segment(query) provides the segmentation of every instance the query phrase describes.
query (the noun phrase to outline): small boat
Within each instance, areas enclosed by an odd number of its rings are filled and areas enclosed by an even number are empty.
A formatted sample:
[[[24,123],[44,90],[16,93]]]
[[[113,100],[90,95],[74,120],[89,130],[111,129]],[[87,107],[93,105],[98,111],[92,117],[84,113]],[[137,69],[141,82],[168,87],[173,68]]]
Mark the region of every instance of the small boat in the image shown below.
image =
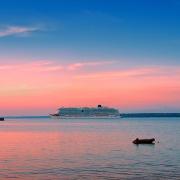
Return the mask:
[[[4,121],[4,117],[0,117],[0,121]]]
[[[135,144],[154,144],[155,138],[147,139],[141,139],[137,138],[132,142]]]

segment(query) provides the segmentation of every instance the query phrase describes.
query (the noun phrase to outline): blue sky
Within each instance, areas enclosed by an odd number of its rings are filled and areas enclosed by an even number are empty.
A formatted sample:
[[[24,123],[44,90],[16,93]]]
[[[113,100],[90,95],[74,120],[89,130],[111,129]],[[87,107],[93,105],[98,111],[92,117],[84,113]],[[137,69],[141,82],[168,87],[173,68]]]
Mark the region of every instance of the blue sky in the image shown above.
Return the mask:
[[[11,51],[11,55],[21,56],[24,54],[34,58],[55,57],[53,58],[65,57],[69,60],[78,58],[85,59],[116,59],[125,58],[127,63],[138,64],[179,64],[180,50],[179,52],[180,42],[180,2],[177,0],[153,0],[149,1],[139,0],[136,1],[132,0],[123,1],[119,0],[95,0],[82,0],[76,1],[64,0],[30,0],[26,1],[20,0],[5,0],[0,2],[0,13],[1,29],[10,26],[37,28],[37,32],[32,32],[31,38],[23,38],[8,36],[0,38],[1,55],[7,56],[7,52]]]

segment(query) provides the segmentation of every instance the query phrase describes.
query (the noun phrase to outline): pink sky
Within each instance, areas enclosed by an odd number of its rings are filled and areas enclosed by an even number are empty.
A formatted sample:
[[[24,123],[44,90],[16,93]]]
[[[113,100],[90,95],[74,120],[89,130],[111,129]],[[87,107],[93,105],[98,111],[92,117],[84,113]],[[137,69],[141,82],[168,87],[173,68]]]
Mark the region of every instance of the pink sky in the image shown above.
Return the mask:
[[[116,107],[121,111],[133,111],[150,110],[154,107],[159,107],[163,109],[165,107],[170,107],[178,109],[180,102],[180,75],[180,69],[172,66],[170,67],[166,66],[162,67],[155,66],[127,68],[117,68],[118,63],[116,61],[82,62],[78,62],[69,64],[67,63],[61,64],[56,61],[43,60],[34,62],[30,61],[26,62],[20,61],[14,61],[14,63],[0,63],[0,81],[1,85],[0,92],[0,100],[1,98],[0,111],[0,115],[46,115],[54,111],[61,106],[95,106],[99,104]],[[115,68],[114,69],[108,70],[109,65]]]

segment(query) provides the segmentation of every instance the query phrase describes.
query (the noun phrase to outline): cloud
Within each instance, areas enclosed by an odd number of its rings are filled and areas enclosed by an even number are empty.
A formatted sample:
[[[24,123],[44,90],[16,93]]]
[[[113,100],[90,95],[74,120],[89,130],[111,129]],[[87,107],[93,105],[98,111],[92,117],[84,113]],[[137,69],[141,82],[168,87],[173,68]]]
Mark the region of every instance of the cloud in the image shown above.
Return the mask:
[[[93,67],[93,71],[94,69],[94,67],[98,66],[98,67],[102,67],[106,65],[112,64],[116,61],[110,61],[84,62],[71,63],[67,64],[61,63],[57,61],[49,60],[37,60],[39,61],[27,62],[20,62],[20,61],[13,64],[0,64],[0,71],[12,70],[25,71],[44,72],[56,72],[54,73],[63,72],[61,71],[69,73],[70,72],[79,72],[79,70],[85,69],[91,67]]]
[[[0,72],[2,70],[6,70],[11,69],[14,67],[10,65],[0,65]]]
[[[65,64],[57,61],[51,60],[38,60],[36,61],[30,61],[32,62],[26,61],[28,62],[17,61],[13,63],[4,63],[0,64],[0,72],[11,71],[29,72],[38,73],[57,73],[55,74],[61,73],[70,74],[74,76],[74,78],[79,79],[92,79],[90,80],[99,79],[111,79],[132,78],[139,78],[160,77],[167,77],[179,76],[180,72],[180,67],[170,66],[158,66],[138,67],[125,69],[119,68],[119,69],[112,67],[113,69],[108,71],[105,67],[114,63],[116,63],[116,61],[105,61],[89,62],[81,62]],[[93,67],[95,67],[100,67],[97,69]],[[100,68],[101,70],[98,69]]]
[[[156,66],[152,67],[144,67],[129,69],[119,70],[113,71],[97,72],[90,73],[78,75],[77,74],[76,78],[83,79],[104,79],[121,78],[140,78],[145,77],[143,78],[152,77],[166,77],[175,76],[179,75],[180,71],[180,68],[178,67],[165,67],[167,66],[161,67]]]
[[[67,66],[67,69],[70,70],[76,70],[83,67],[96,66],[110,64],[114,63],[114,61],[100,61],[96,62],[81,62],[70,64]]]
[[[17,26],[8,26],[5,28],[0,29],[0,37],[13,36],[23,36],[29,34],[33,32],[38,31],[41,29],[37,27],[33,27]]]

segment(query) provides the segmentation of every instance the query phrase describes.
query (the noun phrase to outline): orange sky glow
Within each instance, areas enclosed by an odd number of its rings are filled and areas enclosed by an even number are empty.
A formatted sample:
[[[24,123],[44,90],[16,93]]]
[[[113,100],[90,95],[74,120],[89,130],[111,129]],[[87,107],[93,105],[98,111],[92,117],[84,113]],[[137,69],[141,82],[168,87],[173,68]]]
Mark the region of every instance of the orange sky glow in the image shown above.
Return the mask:
[[[29,62],[25,63],[16,61],[14,64],[10,64],[6,63],[0,64],[0,81],[1,85],[0,92],[1,105],[0,103],[1,114],[6,115],[17,115],[40,114],[45,115],[54,111],[61,106],[95,106],[99,104],[116,107],[121,111],[127,111],[145,109],[155,106],[169,107],[170,104],[177,108],[180,104],[180,75],[180,69],[175,67],[160,66],[144,67],[122,68],[111,70],[106,70],[106,67],[113,64],[116,66],[116,62],[110,61],[93,62],[85,63],[60,64],[55,61],[43,61]]]

